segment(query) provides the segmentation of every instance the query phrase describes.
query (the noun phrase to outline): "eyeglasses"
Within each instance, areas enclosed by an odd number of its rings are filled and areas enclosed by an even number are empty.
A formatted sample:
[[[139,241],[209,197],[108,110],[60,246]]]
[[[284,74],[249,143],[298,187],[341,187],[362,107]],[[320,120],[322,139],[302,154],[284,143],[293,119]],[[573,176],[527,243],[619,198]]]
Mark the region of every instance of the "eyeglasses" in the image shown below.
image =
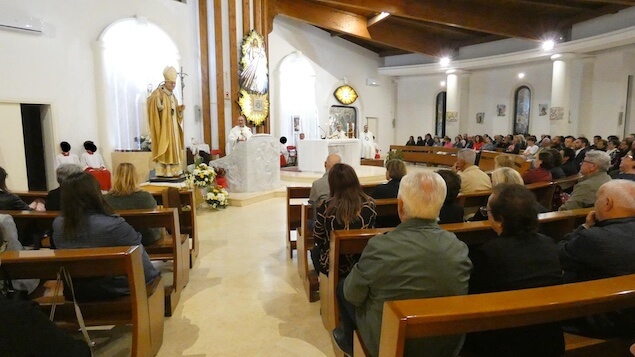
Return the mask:
[[[491,209],[489,209],[485,206],[481,206],[479,209],[480,213],[485,217],[488,217],[489,212],[491,212]]]

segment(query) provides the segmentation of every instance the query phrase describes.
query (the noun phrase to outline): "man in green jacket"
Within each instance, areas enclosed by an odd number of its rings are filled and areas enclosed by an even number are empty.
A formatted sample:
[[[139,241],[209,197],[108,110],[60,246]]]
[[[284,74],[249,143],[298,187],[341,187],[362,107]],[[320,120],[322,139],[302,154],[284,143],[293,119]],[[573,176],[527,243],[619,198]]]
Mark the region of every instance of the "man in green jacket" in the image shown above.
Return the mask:
[[[358,328],[362,338],[371,355],[378,356],[383,307],[384,301],[460,295],[467,294],[472,263],[468,257],[468,247],[453,234],[440,228],[437,220],[446,195],[446,184],[439,174],[431,172],[419,172],[402,177],[398,195],[398,211],[401,222],[393,231],[370,239],[359,260],[338,290],[343,324],[332,332],[336,342],[348,355],[352,353],[352,330]],[[464,335],[420,339],[406,342],[405,355],[421,355],[424,350],[426,355],[437,356],[456,356],[460,350]]]

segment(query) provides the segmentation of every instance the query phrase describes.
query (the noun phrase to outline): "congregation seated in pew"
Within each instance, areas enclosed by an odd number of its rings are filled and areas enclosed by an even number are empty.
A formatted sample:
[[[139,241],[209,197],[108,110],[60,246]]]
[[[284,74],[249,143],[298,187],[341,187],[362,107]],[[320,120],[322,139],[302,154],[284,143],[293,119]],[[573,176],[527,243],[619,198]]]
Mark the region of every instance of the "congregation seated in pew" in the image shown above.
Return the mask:
[[[374,228],[377,214],[374,200],[363,192],[355,170],[349,165],[338,163],[329,170],[328,179],[330,190],[330,197],[318,208],[313,233],[315,245],[311,252],[311,256],[314,266],[318,272],[328,276],[330,231],[341,229],[353,229]],[[346,256],[345,258],[348,264],[341,264],[339,274],[347,274],[359,257],[355,256]]]
[[[562,284],[562,274],[556,246],[552,238],[538,233],[538,212],[535,206],[536,199],[533,193],[523,186],[516,184],[499,184],[494,187],[488,201],[486,213],[490,224],[498,237],[469,252],[474,268],[470,277],[469,288],[470,294],[504,291]],[[470,355],[483,356],[560,356],[564,351],[564,339],[559,324],[545,324],[525,327],[468,334],[464,348]]]
[[[402,179],[398,196],[401,224],[389,233],[371,238],[360,260],[338,288],[341,324],[333,332],[336,343],[345,353],[352,354],[353,330],[358,328],[364,342],[373,356],[378,354],[383,305],[384,301],[442,296],[462,295],[468,292],[468,282],[472,265],[468,257],[468,247],[453,234],[441,229],[437,223],[438,216],[446,195],[446,185],[440,175],[432,172],[418,172],[407,175]],[[455,355],[461,347],[463,335],[408,341],[406,355],[421,355],[423,351],[430,355]]]
[[[600,186],[594,206],[594,210],[589,213],[584,224],[565,236],[563,240],[558,243],[560,260],[565,274],[565,282],[575,282],[613,277],[631,274],[635,274],[635,246],[633,242],[633,232],[635,232],[635,182],[621,179],[610,181]],[[635,308],[620,312],[593,316],[581,319],[566,327],[567,331],[585,336],[598,337],[635,337]]]
[[[116,169],[112,189],[103,197],[113,210],[148,209],[156,209],[157,203],[153,196],[148,192],[140,189],[138,183],[139,178],[135,166],[130,163],[120,163]],[[139,231],[142,235],[142,244],[149,245],[155,242],[161,238],[161,228],[146,228]]]
[[[142,256],[146,285],[160,276],[160,272],[155,269],[141,243],[141,234],[135,231],[122,217],[115,215],[106,202],[100,190],[99,182],[90,174],[84,172],[70,175],[62,184],[62,202],[64,202],[60,216],[53,221],[53,240],[57,249],[121,246],[139,245],[142,250]],[[74,284],[77,298],[83,300],[90,300],[101,299],[129,294],[128,280],[124,277],[107,277],[94,280],[78,282]]]
[[[580,172],[583,176],[574,187],[570,197],[558,210],[568,210],[578,208],[592,207],[596,199],[596,193],[601,185],[611,180],[611,178],[607,173],[610,163],[610,156],[604,152],[596,150],[589,150],[585,155],[583,160],[581,161]]]
[[[378,185],[377,186],[370,195],[373,199],[393,198],[397,197],[400,181],[407,173],[406,164],[401,160],[397,159],[387,160],[385,165],[386,171],[386,177],[387,183]]]
[[[492,185],[489,176],[485,173],[477,166],[475,164],[476,156],[476,152],[470,149],[461,149],[457,155],[457,160],[454,166],[452,167],[452,171],[456,172],[461,178],[461,186],[460,193],[469,193],[478,191],[491,189]]]

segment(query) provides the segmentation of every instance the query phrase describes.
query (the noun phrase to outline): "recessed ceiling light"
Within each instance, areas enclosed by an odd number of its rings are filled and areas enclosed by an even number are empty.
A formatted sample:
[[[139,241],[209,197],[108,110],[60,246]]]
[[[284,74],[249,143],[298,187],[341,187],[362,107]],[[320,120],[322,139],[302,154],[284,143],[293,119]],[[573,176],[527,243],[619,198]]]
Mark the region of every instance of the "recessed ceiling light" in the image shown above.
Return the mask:
[[[541,48],[545,51],[549,51],[553,49],[555,45],[555,42],[552,40],[547,40],[543,42]]]

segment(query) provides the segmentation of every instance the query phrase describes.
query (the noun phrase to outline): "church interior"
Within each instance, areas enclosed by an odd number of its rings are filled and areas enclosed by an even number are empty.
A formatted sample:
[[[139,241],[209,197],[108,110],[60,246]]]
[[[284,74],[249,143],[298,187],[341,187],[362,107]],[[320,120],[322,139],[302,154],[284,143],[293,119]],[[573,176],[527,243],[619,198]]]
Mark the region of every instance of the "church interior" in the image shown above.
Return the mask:
[[[173,291],[166,290],[166,317],[161,320],[162,338],[140,336],[130,325],[90,329],[95,356],[343,356],[330,335],[338,319],[333,287],[313,276],[311,260],[302,244],[309,187],[324,174],[324,161],[341,126],[345,137],[338,145],[343,161],[355,169],[362,187],[386,183],[384,160],[413,136],[446,137],[511,134],[586,137],[615,135],[622,140],[635,131],[635,0],[494,1],[224,0],[94,0],[22,1],[0,0],[0,121],[0,165],[8,174],[5,185],[23,199],[57,188],[56,161],[61,142],[70,143],[70,154],[82,155],[85,141],[92,141],[111,173],[123,161],[135,164],[143,187],[155,168],[149,145],[158,142],[148,121],[148,97],[167,80],[163,69],[171,65],[176,71],[174,97],[183,106],[181,127],[182,155],[181,170],[186,168],[185,150],[212,160],[211,166],[221,167],[229,182],[227,208],[215,209],[203,202],[197,187],[175,194],[160,184],[148,188],[163,208],[175,207],[173,230],[190,236],[167,253],[147,250]],[[452,167],[458,152],[438,148],[425,154],[441,158],[439,162],[407,162],[408,173],[437,171],[437,165]],[[365,125],[372,132],[373,154],[360,160],[359,152]],[[249,134],[249,149],[233,136],[242,115]],[[628,345],[611,350],[591,350],[586,355],[628,355]],[[631,303],[615,302],[616,307],[635,307],[635,296],[629,295]],[[584,217],[570,218],[567,224],[584,224]],[[586,341],[566,340],[568,344],[586,347]],[[279,167],[279,146],[286,166]],[[603,313],[602,303],[588,308]],[[141,352],[132,346],[147,344]],[[42,212],[42,220],[55,218]],[[468,239],[482,239],[478,232]],[[181,203],[169,207],[173,198]]]

